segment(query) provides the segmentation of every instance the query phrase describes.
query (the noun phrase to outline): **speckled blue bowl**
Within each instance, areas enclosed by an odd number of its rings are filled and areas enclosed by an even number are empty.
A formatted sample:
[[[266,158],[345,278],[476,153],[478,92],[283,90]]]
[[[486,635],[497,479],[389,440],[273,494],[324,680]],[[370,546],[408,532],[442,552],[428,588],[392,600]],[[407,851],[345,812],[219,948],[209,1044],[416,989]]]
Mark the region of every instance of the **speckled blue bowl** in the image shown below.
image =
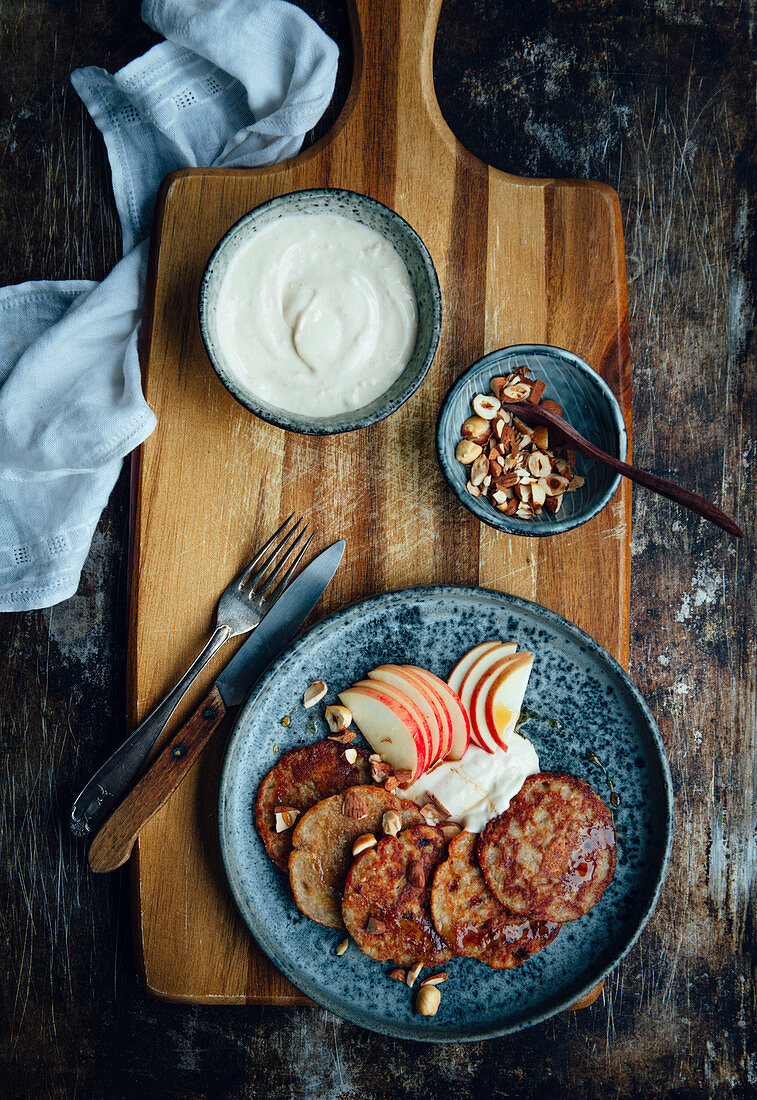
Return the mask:
[[[285,430],[314,435],[338,434],[363,428],[385,418],[398,409],[419,387],[433,360],[441,329],[441,295],[435,267],[425,244],[408,223],[391,209],[363,194],[340,189],[308,189],[279,196],[255,208],[232,226],[213,251],[202,278],[199,295],[199,326],[206,353],[221,382],[241,404],[261,418]],[[308,417],[270,405],[240,386],[229,369],[218,341],[217,324],[218,291],[230,261],[238,248],[263,227],[278,219],[293,214],[326,214],[348,218],[378,232],[393,246],[407,268],[416,298],[418,311],[418,330],[414,350],[404,371],[388,390],[363,408],[329,417]]]
[[[466,489],[469,468],[456,460],[455,451],[464,421],[472,415],[471,400],[476,393],[488,393],[491,378],[514,372],[526,366],[530,367],[534,378],[545,382],[545,395],[563,407],[565,419],[586,438],[606,452],[625,461],[627,453],[627,435],[621,409],[609,386],[589,365],[571,352],[547,345],[523,344],[494,351],[475,363],[453,386],[443,402],[438,420],[436,438],[438,458],[448,482],[461,503],[481,521],[498,530],[525,536],[555,535],[575,528],[596,516],[610,501],[620,485],[621,476],[600,465],[577,454],[576,471],[586,478],[582,489],[564,495],[560,511],[553,515],[546,512],[530,521],[499,513],[488,500],[471,496]]]
[[[575,1003],[616,965],[637,939],[657,900],[671,844],[672,798],[669,768],[659,734],[644,701],[625,673],[603,648],[571,623],[529,601],[482,589],[440,586],[388,593],[358,603],[317,624],[278,660],[243,707],[227,750],[219,791],[220,844],[229,884],[242,916],[262,949],[294,984],[317,1003],[364,1027],[398,1037],[434,1042],[481,1039],[512,1032],[540,1022]],[[539,714],[524,722],[520,731],[534,742],[543,770],[565,771],[587,781],[609,805],[615,788],[621,799],[613,811],[618,842],[617,873],[597,906],[581,919],[565,925],[552,943],[515,970],[496,971],[473,959],[455,958],[443,968],[449,972],[438,1014],[430,1019],[414,1012],[412,991],[387,976],[391,966],[370,960],[352,943],[340,959],[334,950],[345,933],[319,926],[298,912],[287,880],[269,858],[254,825],[254,803],[261,780],[285,750],[326,737],[325,704],[336,702],[336,693],[383,662],[420,664],[444,678],[464,651],[493,636],[511,640],[536,655],[525,699],[526,707]],[[322,704],[308,711],[300,705],[306,685],[322,677],[330,689]]]

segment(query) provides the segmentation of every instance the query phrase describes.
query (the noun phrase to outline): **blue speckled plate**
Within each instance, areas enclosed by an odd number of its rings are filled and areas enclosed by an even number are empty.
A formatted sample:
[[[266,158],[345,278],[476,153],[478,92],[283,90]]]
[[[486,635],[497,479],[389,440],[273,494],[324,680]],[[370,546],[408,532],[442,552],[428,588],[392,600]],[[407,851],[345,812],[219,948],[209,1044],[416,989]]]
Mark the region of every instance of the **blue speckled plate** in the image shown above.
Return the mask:
[[[671,840],[672,794],[669,768],[657,728],[641,696],[619,665],[592,639],[559,616],[521,599],[481,589],[431,586],[387,594],[361,602],[320,623],[289,649],[260,685],[241,712],[227,752],[220,785],[219,806],[220,839],[228,879],[239,909],[261,948],[303,993],[342,1017],[374,1031],[405,1038],[439,1042],[487,1038],[529,1027],[573,1004],[607,974],[634,943],[655,905],[665,872]],[[335,701],[336,691],[363,677],[370,668],[385,662],[417,663],[444,677],[461,654],[480,641],[495,637],[511,639],[536,654],[525,705],[546,717],[527,721],[521,730],[534,740],[543,770],[563,770],[587,780],[609,805],[611,781],[622,797],[615,814],[619,848],[616,876],[598,905],[581,920],[565,925],[554,941],[520,968],[497,972],[474,960],[456,959],[449,964],[438,1015],[428,1019],[414,1013],[411,991],[385,975],[391,967],[371,961],[352,944],[340,959],[333,952],[343,934],[320,926],[298,913],[286,879],[270,861],[254,827],[253,806],[261,779],[284,751],[327,735],[322,705],[308,712],[300,706],[304,689],[315,679],[325,679],[331,689],[323,704]],[[586,759],[593,752],[606,770]],[[292,714],[291,725],[282,727],[281,717]]]
[[[596,516],[611,500],[618,488],[621,476],[578,454],[576,470],[586,478],[581,490],[565,494],[559,512],[553,515],[545,511],[530,521],[500,513],[485,497],[473,498],[466,489],[469,468],[456,460],[455,451],[463,422],[472,414],[471,400],[476,393],[489,393],[490,379],[529,366],[534,378],[545,383],[544,397],[554,399],[563,408],[565,419],[586,438],[607,453],[624,460],[627,455],[627,435],[621,409],[610,387],[588,364],[570,351],[547,345],[524,344],[497,350],[483,357],[456,381],[445,398],[438,417],[436,439],[438,457],[447,481],[457,497],[479,520],[498,530],[525,536],[555,535],[575,528]]]

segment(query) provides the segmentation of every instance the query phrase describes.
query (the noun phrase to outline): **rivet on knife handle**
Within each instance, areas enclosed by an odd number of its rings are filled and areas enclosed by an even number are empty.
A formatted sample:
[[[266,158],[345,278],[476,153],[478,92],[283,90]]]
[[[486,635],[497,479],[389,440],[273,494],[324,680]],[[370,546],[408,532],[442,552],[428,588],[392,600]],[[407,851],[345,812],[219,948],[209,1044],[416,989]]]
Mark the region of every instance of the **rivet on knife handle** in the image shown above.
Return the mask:
[[[144,826],[164,804],[192,767],[213,733],[226,714],[226,708],[217,687],[214,686],[192,715],[160,753],[150,768],[111,815],[93,839],[89,852],[89,861],[93,872],[100,873],[115,870],[127,861],[137,837]]]

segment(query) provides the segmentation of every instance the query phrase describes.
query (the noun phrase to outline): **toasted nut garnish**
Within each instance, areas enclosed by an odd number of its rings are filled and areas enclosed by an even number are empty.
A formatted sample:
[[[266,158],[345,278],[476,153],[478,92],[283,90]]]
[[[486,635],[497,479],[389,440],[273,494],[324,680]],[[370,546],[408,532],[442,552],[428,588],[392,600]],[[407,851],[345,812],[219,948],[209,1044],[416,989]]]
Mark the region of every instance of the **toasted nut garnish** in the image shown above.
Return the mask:
[[[531,487],[528,483],[521,481],[514,488],[515,495],[523,502],[529,502],[531,495]]]
[[[292,827],[300,813],[299,809],[288,807],[278,807],[274,809],[276,833],[280,833],[286,831]]]
[[[488,419],[475,415],[468,418],[463,424],[461,430],[462,439],[467,439],[477,444],[482,445],[489,439],[491,432],[491,425]]]
[[[343,955],[346,951],[349,945],[349,939],[345,938],[338,944],[335,950],[336,955],[339,956]]]
[[[460,826],[454,823],[445,823],[440,826],[445,838],[449,842],[462,831]]]
[[[397,811],[389,810],[384,813],[382,820],[382,829],[385,834],[393,836],[397,836],[402,827],[402,819]]]
[[[436,985],[421,985],[416,996],[415,1005],[417,1012],[425,1016],[434,1016],[439,1009],[441,998],[440,992]]]
[[[529,504],[521,503],[516,510],[515,514],[518,518],[525,519],[530,519],[534,515],[533,510]]]
[[[480,445],[469,440],[463,439],[457,445],[455,452],[455,456],[458,461],[466,465],[470,464],[482,453],[483,449]]]
[[[375,835],[371,833],[366,833],[357,837],[353,844],[352,851],[353,858],[366,850],[376,847],[377,841]]]
[[[351,765],[355,763],[357,759],[357,753],[356,749],[352,748],[347,748],[343,754],[344,759]]]
[[[385,790],[391,792],[395,790],[399,785],[399,781],[396,775],[390,775],[385,781],[383,785]]]
[[[325,718],[333,734],[344,730],[352,723],[352,715],[349,709],[342,705],[330,705],[325,708]]]
[[[382,758],[380,754],[376,753],[371,753],[368,758],[369,762],[374,763],[382,762]]]
[[[304,693],[303,700],[303,705],[307,710],[317,704],[326,694],[328,689],[326,683],[321,679],[310,684]]]
[[[451,816],[450,813],[437,797],[431,793],[427,793],[427,797],[429,801],[437,810],[443,819],[447,819]]]
[[[539,380],[535,380],[532,385],[528,398],[529,403],[538,404],[545,390],[545,385],[543,381]]]
[[[428,803],[421,807],[419,813],[425,818],[427,824],[431,826],[435,826],[439,824],[442,819],[437,809],[429,803]]]
[[[568,478],[555,474],[551,474],[541,482],[548,496],[553,496],[561,494],[568,488]]]
[[[386,930],[386,924],[382,921],[369,916],[365,929],[368,934],[383,934]]]
[[[388,763],[383,761],[380,758],[376,760],[371,760],[370,766],[371,770],[371,775],[374,782],[378,783],[382,783],[385,779],[393,774],[392,766]]]
[[[499,377],[495,377],[491,379],[490,386],[492,393],[499,399],[501,399],[501,391],[510,383],[510,376],[505,377],[501,376]]]
[[[582,487],[585,483],[585,478],[580,475],[574,474],[568,485],[568,491],[573,492]]]
[[[558,416],[563,416],[563,409],[558,403],[550,399],[545,400],[541,401],[541,407],[547,411],[549,411]]]
[[[420,973],[423,968],[422,962],[416,962],[407,972],[406,979],[406,983],[410,988],[414,984]]]
[[[489,470],[489,461],[486,455],[482,453],[471,465],[470,474],[470,482],[475,486],[479,486],[483,481]]]
[[[532,437],[533,443],[543,451],[547,451],[549,439],[547,426],[535,426],[532,430]]]
[[[480,394],[476,394],[472,400],[472,406],[476,414],[483,419],[488,420],[494,419],[501,407],[501,403],[499,399],[490,395]]]
[[[528,468],[532,475],[537,478],[547,476],[551,471],[551,463],[548,457],[544,454],[538,451],[531,454],[528,459]]]
[[[548,512],[553,514],[557,512],[561,506],[563,498],[563,494],[556,496],[549,496],[546,498],[544,506]]]
[[[406,875],[408,882],[417,888],[422,889],[425,884],[425,875],[422,864],[416,860],[411,860],[408,865]]]
[[[537,483],[531,486],[531,500],[533,505],[541,507],[545,504],[546,498],[546,492],[543,486]]]
[[[503,506],[504,510],[507,515],[511,515],[515,513],[517,509],[518,505],[518,499],[514,497],[508,500],[505,506]]]
[[[406,978],[406,974],[404,969],[396,968],[389,972],[388,976],[393,979],[398,980],[404,983]]]
[[[353,820],[358,820],[365,816],[368,812],[368,804],[367,800],[359,787],[353,787],[348,789],[345,793],[343,801],[343,815]]]
[[[448,973],[442,971],[431,975],[422,981],[419,988],[422,988],[428,986],[435,986],[441,984],[448,979]]]
[[[357,735],[353,731],[345,730],[343,733],[339,734],[328,735],[328,739],[344,745],[354,741]]]
[[[501,395],[501,399],[503,403],[510,403],[523,402],[527,400],[530,392],[530,384],[523,382],[505,387]]]
[[[466,482],[466,489],[469,494],[474,497],[480,497],[482,494],[482,489],[475,485],[470,482]]]
[[[396,769],[394,773],[400,784],[409,784],[412,780],[413,774],[410,769]]]

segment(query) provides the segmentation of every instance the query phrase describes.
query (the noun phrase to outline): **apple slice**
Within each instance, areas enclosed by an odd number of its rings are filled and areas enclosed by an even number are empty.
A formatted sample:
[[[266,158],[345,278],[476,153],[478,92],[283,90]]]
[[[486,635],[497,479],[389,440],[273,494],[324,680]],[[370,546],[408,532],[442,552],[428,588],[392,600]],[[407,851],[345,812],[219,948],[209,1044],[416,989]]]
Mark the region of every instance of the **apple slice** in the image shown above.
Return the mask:
[[[490,722],[486,706],[491,686],[495,683],[505,683],[511,672],[525,665],[530,669],[533,659],[532,654],[522,653],[515,653],[493,663],[482,675],[471,691],[469,709],[473,737],[482,743],[489,737],[500,748],[507,750],[507,742],[499,736],[499,730],[509,726],[512,717],[514,723],[517,718],[517,714],[513,717],[503,701],[499,704],[498,723]]]
[[[480,747],[491,753],[496,752],[500,747],[497,741],[492,738],[485,722],[476,723],[473,695],[480,684],[493,668],[514,655],[515,643],[497,643],[493,646],[489,647],[474,660],[463,676],[459,693],[460,700],[468,715],[471,725],[470,739]]]
[[[457,663],[449,674],[447,682],[449,687],[459,696],[461,685],[466,674],[475,661],[486,652],[494,647],[503,644],[496,640],[481,643],[469,650]]]
[[[366,680],[359,681],[353,686],[368,687],[379,687],[382,692],[395,698],[397,702],[411,713],[422,732],[425,745],[425,754],[420,762],[423,771],[427,770],[431,763],[432,737],[431,727],[425,713],[404,690],[383,681]]]
[[[451,735],[448,747],[442,758],[452,760],[461,760],[470,744],[470,722],[467,713],[455,691],[441,679],[425,669],[415,667],[414,671],[425,679],[438,693],[446,707],[451,723]]]
[[[447,716],[443,715],[435,694],[428,687],[423,680],[419,680],[414,674],[401,666],[393,665],[382,665],[369,672],[368,676],[371,681],[379,681],[394,686],[406,694],[425,715],[430,730],[431,744],[427,768],[432,766],[442,755],[442,749],[447,739]]]
[[[374,751],[385,757],[395,770],[406,769],[410,771],[414,781],[424,773],[427,754],[426,733],[417,719],[414,706],[408,701],[409,706],[405,706],[387,685],[372,681],[367,681],[347,689],[339,694],[340,701],[351,711],[354,721]]]
[[[502,669],[489,685],[484,704],[485,721],[492,736],[506,749],[508,739],[515,728],[523,702],[533,663],[533,653],[522,652],[515,655],[508,666]]]
[[[511,642],[499,642],[489,647],[470,663],[461,680],[459,689],[456,689],[461,700],[471,687],[480,677],[486,669],[492,667],[494,663],[516,652],[518,644]]]

